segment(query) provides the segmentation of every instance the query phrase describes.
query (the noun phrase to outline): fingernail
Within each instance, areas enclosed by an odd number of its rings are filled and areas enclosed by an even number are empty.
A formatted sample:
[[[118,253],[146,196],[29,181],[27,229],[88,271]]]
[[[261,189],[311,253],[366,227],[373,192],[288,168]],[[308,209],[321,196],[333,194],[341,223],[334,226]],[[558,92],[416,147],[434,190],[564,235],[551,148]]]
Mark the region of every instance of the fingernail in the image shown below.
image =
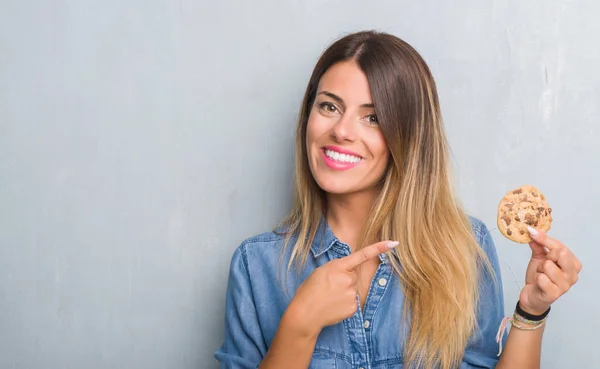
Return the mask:
[[[533,238],[537,237],[539,234],[539,232],[534,228],[530,226],[527,226],[527,228],[530,234]]]
[[[391,241],[387,243],[386,246],[389,249],[391,249],[399,245],[399,242],[397,241]]]

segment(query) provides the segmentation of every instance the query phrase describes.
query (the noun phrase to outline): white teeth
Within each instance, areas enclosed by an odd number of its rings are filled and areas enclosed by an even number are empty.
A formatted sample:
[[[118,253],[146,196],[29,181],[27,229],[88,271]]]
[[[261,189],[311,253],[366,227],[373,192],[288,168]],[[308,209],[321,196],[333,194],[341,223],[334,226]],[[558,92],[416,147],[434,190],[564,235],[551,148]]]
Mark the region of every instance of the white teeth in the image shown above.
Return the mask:
[[[348,163],[355,163],[361,160],[361,158],[351,155],[345,154],[341,154],[338,152],[331,150],[325,150],[325,154],[330,158],[336,161]]]

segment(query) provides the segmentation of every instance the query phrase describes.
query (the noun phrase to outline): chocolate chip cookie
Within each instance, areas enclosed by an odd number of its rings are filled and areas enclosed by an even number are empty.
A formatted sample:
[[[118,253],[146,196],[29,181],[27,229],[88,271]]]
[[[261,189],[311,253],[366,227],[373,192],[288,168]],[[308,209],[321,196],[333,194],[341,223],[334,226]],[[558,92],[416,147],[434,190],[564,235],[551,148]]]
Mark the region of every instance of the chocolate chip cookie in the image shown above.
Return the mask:
[[[546,232],[550,229],[552,220],[551,214],[552,210],[549,206],[544,196],[539,190],[527,184],[507,193],[500,202],[498,209],[498,217],[497,222],[498,228],[502,234],[511,240],[523,244],[531,242],[532,240],[527,229],[528,225]]]

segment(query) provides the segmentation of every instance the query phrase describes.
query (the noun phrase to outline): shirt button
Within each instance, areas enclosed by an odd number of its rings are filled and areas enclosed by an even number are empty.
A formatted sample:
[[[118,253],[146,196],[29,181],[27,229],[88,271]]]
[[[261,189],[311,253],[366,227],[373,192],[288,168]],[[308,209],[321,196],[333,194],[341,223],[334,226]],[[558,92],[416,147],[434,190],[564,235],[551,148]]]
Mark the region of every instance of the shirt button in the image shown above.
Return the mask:
[[[370,321],[369,320],[365,320],[363,324],[364,328],[367,329],[368,329],[370,325]]]
[[[387,284],[387,280],[385,278],[381,278],[378,280],[378,284],[383,287],[384,286]]]

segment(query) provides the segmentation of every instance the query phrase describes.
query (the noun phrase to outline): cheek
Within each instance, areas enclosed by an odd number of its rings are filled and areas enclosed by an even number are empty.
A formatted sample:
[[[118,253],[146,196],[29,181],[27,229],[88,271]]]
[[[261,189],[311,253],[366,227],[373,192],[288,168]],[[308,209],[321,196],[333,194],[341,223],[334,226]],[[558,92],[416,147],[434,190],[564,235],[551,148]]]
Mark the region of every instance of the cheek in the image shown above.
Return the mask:
[[[315,134],[314,135],[315,127],[314,120],[309,117],[307,124],[306,131],[306,144],[309,149],[311,145],[311,144],[314,140]]]
[[[318,114],[311,113],[308,120],[307,124],[306,133],[306,146],[310,153],[311,148],[315,145],[318,140],[326,131],[326,127],[321,120]]]
[[[318,125],[313,116],[311,119],[312,113],[308,120],[306,130],[306,137],[305,144],[309,167],[310,167],[311,171],[315,171],[316,161],[316,148],[318,147],[317,142],[319,135]]]

